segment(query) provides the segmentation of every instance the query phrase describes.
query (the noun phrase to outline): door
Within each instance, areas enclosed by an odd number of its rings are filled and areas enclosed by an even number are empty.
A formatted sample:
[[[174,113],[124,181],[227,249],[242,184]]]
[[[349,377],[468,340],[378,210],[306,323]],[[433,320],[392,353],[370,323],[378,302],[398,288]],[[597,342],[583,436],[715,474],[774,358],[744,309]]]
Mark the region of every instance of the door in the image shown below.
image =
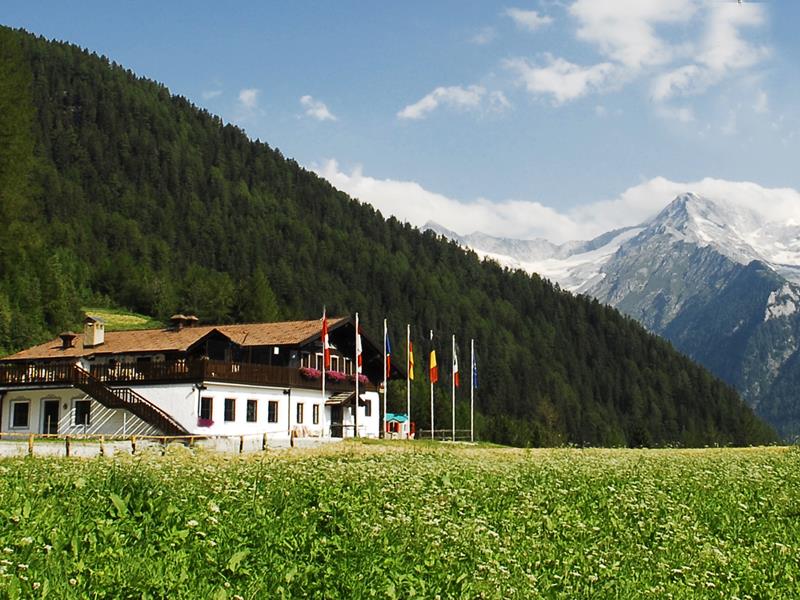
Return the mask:
[[[343,411],[341,405],[335,405],[331,407],[331,437],[339,438],[343,437]]]
[[[59,414],[59,408],[60,400],[43,400],[42,415],[42,432],[45,434],[58,434]]]

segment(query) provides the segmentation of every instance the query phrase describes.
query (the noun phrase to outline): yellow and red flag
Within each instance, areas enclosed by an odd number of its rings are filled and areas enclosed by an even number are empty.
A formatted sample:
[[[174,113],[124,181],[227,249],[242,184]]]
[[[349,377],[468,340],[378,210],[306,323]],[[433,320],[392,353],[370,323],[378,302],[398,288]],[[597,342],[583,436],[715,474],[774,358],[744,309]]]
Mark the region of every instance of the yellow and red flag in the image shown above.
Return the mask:
[[[414,362],[413,345],[410,339],[409,341],[408,355],[409,369],[409,379],[414,381]]]

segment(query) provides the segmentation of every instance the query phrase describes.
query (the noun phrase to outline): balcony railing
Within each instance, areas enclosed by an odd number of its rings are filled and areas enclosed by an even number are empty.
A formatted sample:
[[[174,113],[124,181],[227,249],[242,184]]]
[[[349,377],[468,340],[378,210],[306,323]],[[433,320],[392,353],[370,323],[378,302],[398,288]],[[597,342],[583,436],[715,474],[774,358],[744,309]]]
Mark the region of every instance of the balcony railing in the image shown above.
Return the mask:
[[[311,389],[321,389],[320,379],[308,379],[302,376],[297,368],[244,363],[235,363],[202,359],[180,359],[171,361],[142,363],[120,363],[113,365],[92,365],[90,371],[92,376],[110,386],[160,383],[216,381],[274,387],[285,387]],[[0,386],[13,386],[71,384],[73,363],[54,363],[31,365],[10,363],[0,364]],[[354,389],[354,383],[349,381],[341,382],[326,381],[326,390],[333,392],[342,392]],[[374,390],[372,383],[361,386],[366,390]]]

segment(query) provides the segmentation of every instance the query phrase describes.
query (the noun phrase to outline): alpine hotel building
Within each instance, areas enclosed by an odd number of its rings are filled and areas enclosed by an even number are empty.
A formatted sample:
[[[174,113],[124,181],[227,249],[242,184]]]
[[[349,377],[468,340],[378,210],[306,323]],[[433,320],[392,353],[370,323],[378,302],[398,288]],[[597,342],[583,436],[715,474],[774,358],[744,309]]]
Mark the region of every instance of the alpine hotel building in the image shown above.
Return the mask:
[[[0,360],[0,432],[47,434],[142,435],[188,435],[201,437],[265,434],[272,438],[306,437],[337,438],[354,436],[354,413],[357,409],[358,436],[377,437],[380,429],[378,386],[383,377],[383,350],[362,335],[363,373],[359,380],[359,398],[355,393],[355,325],[349,317],[328,319],[332,365],[326,376],[324,397],[322,391],[321,320],[213,326],[198,326],[196,317],[175,315],[166,329],[106,332],[102,319],[86,316],[83,334],[64,333],[54,340],[29,348]],[[394,365],[391,377],[406,377]]]

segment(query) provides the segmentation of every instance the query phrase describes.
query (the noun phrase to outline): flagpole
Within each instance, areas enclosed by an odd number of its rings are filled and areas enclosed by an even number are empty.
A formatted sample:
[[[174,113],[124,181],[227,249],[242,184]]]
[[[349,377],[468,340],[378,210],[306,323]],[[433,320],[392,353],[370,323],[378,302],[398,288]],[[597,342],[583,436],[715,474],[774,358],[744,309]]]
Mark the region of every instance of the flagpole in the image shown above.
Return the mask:
[[[326,348],[328,342],[326,338],[327,334],[326,319],[326,307],[323,308],[323,325],[325,330],[323,334],[322,347],[322,383],[321,387],[322,397],[322,411],[324,416],[325,396],[325,391],[326,387],[325,383],[326,379]]]
[[[358,438],[358,414],[359,392],[359,377],[360,373],[358,364],[359,358],[359,340],[358,342],[359,334],[359,317],[358,312],[356,312],[355,319],[355,390],[354,413],[353,412],[354,420],[354,432],[353,437]]]
[[[432,370],[429,365],[430,393],[430,407],[431,439],[435,439],[434,414],[434,386],[433,381],[431,375]],[[431,350],[431,356],[433,352],[433,330],[430,330]]]
[[[455,400],[455,383],[456,373],[455,369],[457,365],[456,351],[455,346],[455,336],[453,333],[452,338],[452,345],[453,369],[451,374],[452,384],[452,441],[455,442],[456,440],[455,421],[455,407],[456,409]]]
[[[475,372],[474,345],[474,339],[471,339],[471,368],[470,379],[471,383],[470,396],[470,441],[474,443],[474,394]]]
[[[410,372],[411,368],[410,361],[410,324],[407,324],[407,394],[407,429],[407,438],[410,437],[410,427],[411,423],[410,406]]]
[[[387,320],[386,318],[384,319],[383,364],[384,375],[383,382],[384,391],[383,400],[383,409],[382,430],[379,437],[384,438],[386,437],[386,421],[387,399],[387,390],[388,392],[387,383],[388,378],[387,367],[387,341],[388,337]]]

